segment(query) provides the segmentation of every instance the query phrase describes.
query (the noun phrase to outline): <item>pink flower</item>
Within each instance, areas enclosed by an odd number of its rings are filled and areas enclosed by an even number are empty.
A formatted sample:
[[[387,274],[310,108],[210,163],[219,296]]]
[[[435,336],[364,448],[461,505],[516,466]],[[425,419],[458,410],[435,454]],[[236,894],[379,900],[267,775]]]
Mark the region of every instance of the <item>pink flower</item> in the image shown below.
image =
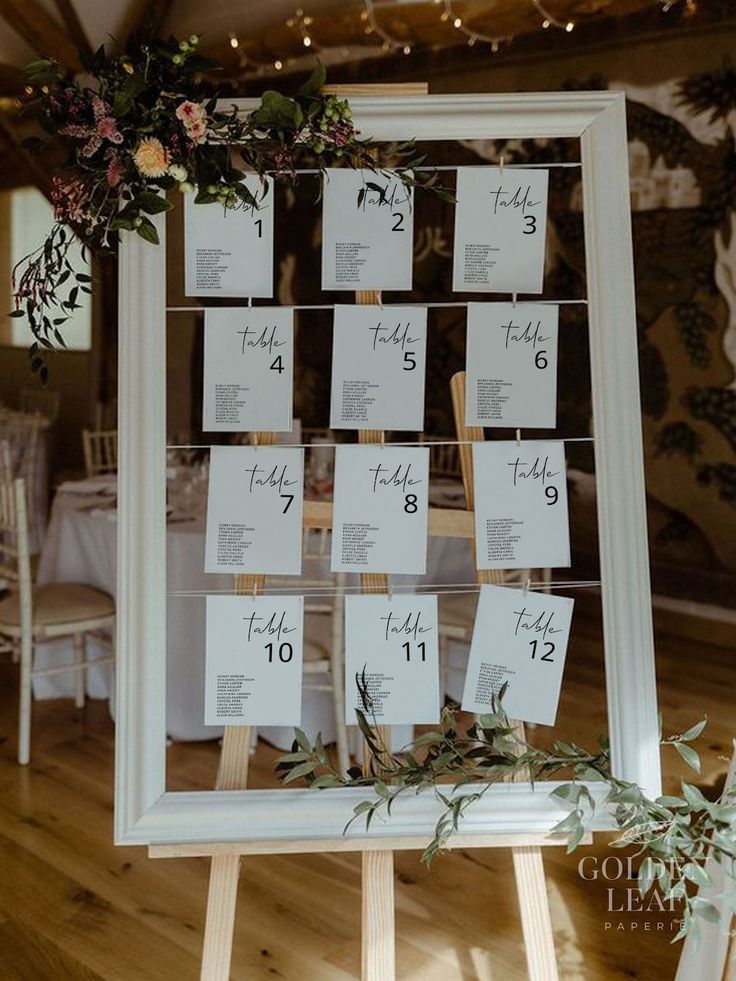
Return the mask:
[[[92,216],[86,212],[87,198],[87,190],[80,180],[73,180],[66,182],[55,176],[52,180],[51,193],[51,199],[54,209],[54,218],[66,222],[88,223],[93,224]]]
[[[106,171],[106,177],[109,188],[115,188],[119,184],[123,176],[123,167],[119,156],[117,152],[111,148],[106,152],[105,156],[108,161],[108,165]]]
[[[193,143],[197,144],[204,143],[206,136],[207,118],[205,109],[203,105],[192,101],[183,101],[177,108],[175,113],[177,117],[182,123],[188,137]]]
[[[191,120],[201,112],[202,107],[197,103],[190,101],[185,101],[180,103],[176,110],[176,115],[182,122]]]
[[[109,114],[110,110],[102,99],[95,95],[92,99],[92,104],[94,123],[90,125],[71,124],[60,129],[59,133],[81,140],[86,140],[85,146],[80,150],[81,156],[88,157],[93,155],[99,148],[104,140],[115,145],[123,143],[123,138],[118,129],[116,120]]]

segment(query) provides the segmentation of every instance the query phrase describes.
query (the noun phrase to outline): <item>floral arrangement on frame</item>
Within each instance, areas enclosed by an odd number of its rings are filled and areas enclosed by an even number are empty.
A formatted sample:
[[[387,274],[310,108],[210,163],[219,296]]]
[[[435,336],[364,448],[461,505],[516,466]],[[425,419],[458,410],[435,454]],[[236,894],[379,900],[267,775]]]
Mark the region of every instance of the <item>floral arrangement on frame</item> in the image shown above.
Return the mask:
[[[32,370],[45,382],[49,374],[42,350],[64,345],[63,325],[78,305],[79,292],[91,292],[89,275],[75,271],[69,255],[74,248],[114,250],[119,232],[134,232],[154,245],[159,241],[151,216],[172,208],[164,193],[176,190],[193,195],[196,204],[220,203],[224,208],[259,207],[244,181],[246,171],[293,184],[297,179],[297,162],[305,158],[319,167],[341,165],[379,169],[390,164],[407,184],[418,183],[411,169],[423,161],[412,141],[381,145],[359,137],[348,101],[320,91],[326,75],[320,64],[292,98],[270,89],[263,93],[257,110],[244,117],[234,105],[230,111],[217,110],[217,97],[206,98],[204,73],[217,70],[217,63],[198,54],[199,37],[159,39],[145,34],[132,37],[122,55],[109,56],[103,47],[82,62],[95,84],[93,89],[64,73],[56,62],[41,59],[27,67],[31,96],[23,111],[37,120],[47,137],[27,139],[25,147],[37,151],[47,140],[61,138],[69,144],[69,160],[51,184],[55,222],[45,241],[13,269],[14,317],[26,317],[34,338],[29,352]],[[422,185],[439,190],[436,171],[421,175]]]

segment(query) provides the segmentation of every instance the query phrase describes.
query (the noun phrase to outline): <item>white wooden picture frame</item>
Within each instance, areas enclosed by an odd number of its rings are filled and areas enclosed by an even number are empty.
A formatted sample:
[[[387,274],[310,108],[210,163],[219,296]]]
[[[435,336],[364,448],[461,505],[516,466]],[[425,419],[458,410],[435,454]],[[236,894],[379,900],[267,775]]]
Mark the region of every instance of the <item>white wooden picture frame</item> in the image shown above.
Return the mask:
[[[252,851],[313,850],[323,839],[327,849],[364,850],[423,847],[430,838],[441,807],[430,792],[398,800],[389,822],[373,822],[368,834],[357,821],[346,838],[341,836],[355,804],[366,798],[366,789],[166,792],[166,658],[165,391],[166,281],[165,220],[155,217],[161,245],[152,246],[133,234],[122,237],[119,264],[119,374],[118,629],[115,838],[118,844],[170,845],[200,842],[252,842]],[[350,100],[358,129],[376,140],[455,140],[571,137],[580,139],[583,193],[605,665],[609,731],[614,776],[637,783],[650,795],[660,794],[659,745],[646,528],[624,95],[616,91],[570,93],[359,97]],[[538,784],[498,784],[466,813],[455,844],[467,846],[489,834],[508,833],[510,842],[549,831],[568,811],[548,795],[554,782]],[[611,828],[612,817],[599,807],[590,830]],[[240,100],[239,110],[249,112],[256,103]],[[591,794],[600,797],[600,784],[591,783]]]

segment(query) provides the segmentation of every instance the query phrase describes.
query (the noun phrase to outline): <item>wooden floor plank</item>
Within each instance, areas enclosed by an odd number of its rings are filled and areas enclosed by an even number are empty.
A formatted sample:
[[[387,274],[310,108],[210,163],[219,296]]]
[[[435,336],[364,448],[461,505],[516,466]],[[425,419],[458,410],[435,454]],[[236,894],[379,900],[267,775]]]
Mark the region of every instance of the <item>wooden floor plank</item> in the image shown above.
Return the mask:
[[[0,978],[4,981],[185,981],[197,978],[209,863],[200,859],[149,861],[142,848],[116,849],[112,844],[112,789],[113,729],[105,702],[91,702],[80,712],[68,701],[34,703],[32,766],[23,770],[14,763],[18,667],[0,660]],[[245,859],[241,874],[232,977],[235,981],[349,981],[360,976],[360,860],[355,854],[262,856]],[[425,981],[525,981],[526,973],[510,856],[499,849],[442,855],[428,871],[413,851],[395,854],[398,978]],[[577,864],[584,855],[598,861],[622,854],[608,849],[606,836],[598,836],[592,847],[567,857],[560,848],[545,851],[545,864],[562,981],[612,981],[627,978],[670,981],[679,951],[670,945],[672,916],[608,911],[610,887],[620,903],[627,881],[582,881]],[[708,712],[702,788],[715,787],[724,776],[732,732],[731,703],[733,651],[663,634],[657,648],[660,699],[668,732],[681,731]],[[529,738],[543,746],[557,735],[587,744],[607,726],[599,622],[577,612],[557,728],[534,727]],[[168,750],[169,786],[178,789],[207,789],[214,784],[218,747],[212,743],[174,745]],[[261,743],[251,766],[252,786],[273,786],[275,751]],[[693,779],[673,752],[664,756],[667,787],[674,790],[681,776]]]

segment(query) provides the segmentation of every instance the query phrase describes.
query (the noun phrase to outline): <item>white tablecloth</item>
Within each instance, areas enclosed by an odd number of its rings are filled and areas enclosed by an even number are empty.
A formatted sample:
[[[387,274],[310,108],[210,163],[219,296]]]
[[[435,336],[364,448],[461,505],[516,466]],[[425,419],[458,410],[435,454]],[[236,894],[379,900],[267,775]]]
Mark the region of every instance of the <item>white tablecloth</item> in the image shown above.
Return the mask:
[[[116,596],[116,516],[110,495],[110,478],[99,478],[97,483],[62,487],[56,496],[38,571],[38,582],[83,582]],[[167,607],[167,733],[177,741],[216,739],[222,730],[203,725],[205,625],[205,596],[168,596]],[[170,522],[167,527],[167,587],[169,594],[182,590],[218,591],[232,589],[232,576],[204,574],[204,531],[201,519]],[[415,582],[473,582],[474,575],[470,542],[451,539],[430,539],[427,577],[395,576],[396,585]],[[312,735],[321,730],[326,743],[334,740],[334,716],[330,692],[304,691],[302,728]],[[34,680],[35,698],[73,697],[73,675],[69,673]],[[63,640],[37,645],[36,666],[43,667],[72,662],[74,656],[70,642]],[[111,671],[105,666],[87,671],[87,690],[90,697],[107,698],[112,693]],[[327,617],[308,619],[305,634],[307,641],[317,638],[329,642],[329,623]],[[292,734],[289,728],[260,728],[259,733],[282,749],[291,743]],[[391,737],[396,749],[410,740],[411,726],[394,726]],[[92,658],[108,653],[92,639],[87,653]],[[323,570],[305,570],[307,578],[328,578],[326,559]],[[80,488],[94,493],[76,493]],[[452,693],[457,697],[457,684]]]

